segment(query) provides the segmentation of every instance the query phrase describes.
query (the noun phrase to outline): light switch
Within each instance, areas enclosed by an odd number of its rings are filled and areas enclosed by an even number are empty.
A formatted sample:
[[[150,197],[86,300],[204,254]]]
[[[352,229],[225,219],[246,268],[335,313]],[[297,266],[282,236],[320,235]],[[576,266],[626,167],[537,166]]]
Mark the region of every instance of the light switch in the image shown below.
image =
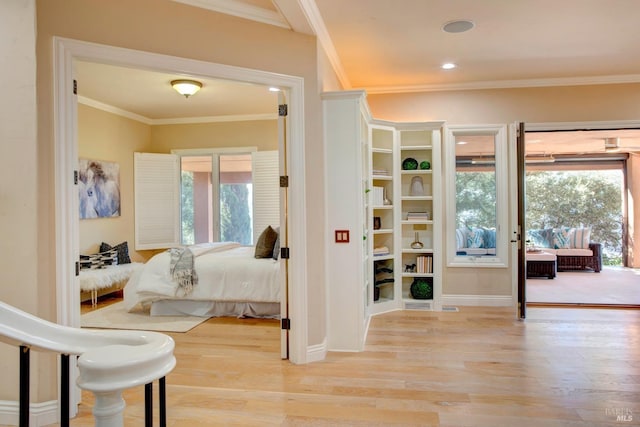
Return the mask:
[[[335,230],[335,242],[338,243],[349,243],[349,230]]]

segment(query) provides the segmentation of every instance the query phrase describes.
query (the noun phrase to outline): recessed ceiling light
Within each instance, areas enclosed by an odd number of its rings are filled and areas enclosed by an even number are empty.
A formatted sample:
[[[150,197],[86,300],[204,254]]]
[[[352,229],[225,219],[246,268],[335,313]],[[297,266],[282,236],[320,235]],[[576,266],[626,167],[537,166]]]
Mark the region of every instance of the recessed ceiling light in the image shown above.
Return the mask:
[[[280,92],[280,88],[274,87],[269,87],[269,91],[272,92]]]
[[[468,142],[463,140],[459,140],[461,141],[457,141],[456,144],[459,145],[464,145],[468,144]]]
[[[450,21],[444,24],[442,28],[444,32],[453,33],[460,33],[468,31],[474,28],[475,24],[469,20],[453,20],[455,21]]]
[[[445,63],[440,67],[443,69],[448,70],[456,68],[456,64],[452,63]]]

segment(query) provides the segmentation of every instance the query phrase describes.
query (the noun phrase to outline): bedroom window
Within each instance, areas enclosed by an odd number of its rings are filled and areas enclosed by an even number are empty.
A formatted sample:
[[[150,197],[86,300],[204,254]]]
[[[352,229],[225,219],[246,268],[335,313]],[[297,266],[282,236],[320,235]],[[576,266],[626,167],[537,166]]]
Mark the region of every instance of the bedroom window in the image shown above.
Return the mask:
[[[135,153],[136,249],[159,249],[184,244],[193,244],[218,241],[236,241],[244,245],[252,245],[268,224],[276,228],[280,222],[279,151],[256,151],[255,147],[175,150],[171,154]]]
[[[181,156],[181,223],[183,244],[193,244],[217,241],[234,241],[246,245],[252,245],[252,159],[250,153],[238,154],[186,155]]]

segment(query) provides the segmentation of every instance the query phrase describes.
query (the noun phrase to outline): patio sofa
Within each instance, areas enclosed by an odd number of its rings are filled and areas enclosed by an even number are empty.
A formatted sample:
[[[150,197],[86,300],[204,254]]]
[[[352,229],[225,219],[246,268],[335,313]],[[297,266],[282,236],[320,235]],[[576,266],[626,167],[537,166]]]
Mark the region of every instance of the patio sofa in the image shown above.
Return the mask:
[[[527,249],[540,249],[545,252],[556,254],[557,271],[591,270],[595,272],[600,272],[602,268],[602,251],[600,243],[590,241],[590,235],[591,231],[590,227],[581,227],[577,228],[565,227],[560,227],[556,228],[536,229],[527,230],[526,237]]]
[[[595,272],[600,272],[602,268],[602,251],[600,243],[590,241],[591,227],[559,227],[552,228],[528,230],[526,234],[527,250],[539,249],[545,252],[555,254],[556,256],[557,271],[591,270]],[[494,256],[496,252],[496,229],[477,227],[461,227],[456,230],[456,254],[472,256]]]

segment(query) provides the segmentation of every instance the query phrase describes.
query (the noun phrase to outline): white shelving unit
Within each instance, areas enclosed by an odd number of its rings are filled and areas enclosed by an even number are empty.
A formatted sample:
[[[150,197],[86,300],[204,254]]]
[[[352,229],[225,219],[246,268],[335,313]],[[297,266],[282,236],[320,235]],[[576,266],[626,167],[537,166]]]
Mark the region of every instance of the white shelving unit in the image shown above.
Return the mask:
[[[399,167],[400,171],[397,191],[400,195],[398,230],[399,263],[401,267],[399,274],[403,309],[441,310],[441,267],[442,263],[441,242],[442,227],[441,214],[441,192],[440,151],[442,123],[405,123],[397,125],[398,137]],[[429,298],[415,298],[411,292],[411,284],[417,280],[423,280],[431,285],[432,292]],[[405,162],[415,164],[415,169],[405,167]],[[417,248],[412,247],[413,242],[420,242],[421,247]],[[422,185],[413,185],[414,180],[418,180]],[[411,158],[416,162],[408,162]]]
[[[440,310],[442,257],[441,248],[442,221],[440,151],[442,123],[398,123],[371,119],[363,90],[323,93],[325,153],[326,225],[328,233],[326,244],[326,268],[328,316],[328,350],[359,351],[363,349],[370,315],[400,309]],[[433,294],[429,299],[412,298],[410,291],[411,283],[417,278],[424,278],[432,282]],[[406,264],[418,264],[418,257],[430,257],[429,272],[404,271]],[[402,163],[408,157],[415,158],[418,162],[429,161],[428,169],[403,170]],[[411,193],[411,181],[416,177],[422,179],[424,194]],[[335,242],[336,231],[347,231],[350,237],[348,242]],[[421,249],[410,248],[417,231],[423,245]],[[408,214],[417,212],[429,213],[414,220],[408,219]]]

